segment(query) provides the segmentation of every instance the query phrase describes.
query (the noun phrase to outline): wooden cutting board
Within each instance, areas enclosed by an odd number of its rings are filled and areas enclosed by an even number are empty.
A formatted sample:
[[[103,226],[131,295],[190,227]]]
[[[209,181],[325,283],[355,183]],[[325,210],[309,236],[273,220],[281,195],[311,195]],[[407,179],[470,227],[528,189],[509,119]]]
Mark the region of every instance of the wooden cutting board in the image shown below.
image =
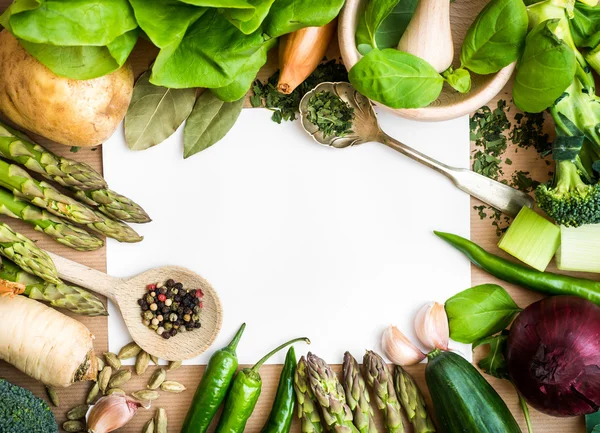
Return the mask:
[[[129,424],[118,431],[126,433],[139,433],[145,423],[154,413],[155,407],[164,407],[168,415],[170,433],[175,433],[179,431],[195,389],[204,371],[204,366],[185,366],[168,374],[169,379],[184,383],[188,390],[181,394],[162,393],[152,409],[148,411],[141,410]],[[106,271],[106,250],[102,249],[94,252],[81,253],[60,245],[34,231],[31,227],[21,222],[1,217],[14,228],[29,237],[38,241],[39,246],[99,270]],[[267,365],[260,370],[264,382],[262,394],[255,411],[246,428],[247,433],[259,432],[271,408],[282,366]],[[547,179],[549,168],[533,149],[518,149],[510,143],[505,155],[513,161],[505,170],[507,176],[518,170],[528,171],[533,179],[543,181]],[[534,432],[553,433],[581,433],[585,431],[583,418],[558,419],[546,416],[531,409]],[[496,230],[489,219],[481,219],[474,208],[471,213],[471,238],[488,250],[498,252]],[[60,425],[65,419],[66,412],[73,407],[83,403],[90,388],[91,383],[81,383],[58,391],[61,402],[59,407],[53,409]],[[473,267],[472,272],[472,284],[497,283],[506,288],[522,308],[541,298],[541,296],[500,281]],[[44,142],[55,152],[90,164],[98,170],[102,170],[102,155],[100,149],[82,149],[72,154],[69,147]],[[29,389],[39,396],[47,400],[43,386],[5,363],[0,363],[0,376],[14,383]],[[94,333],[96,351],[99,356],[108,349],[108,330],[106,318],[89,318],[77,316]],[[502,396],[519,421],[524,432],[526,428],[513,387],[506,381],[501,381],[485,376]],[[147,41],[140,41],[131,58],[137,76],[148,68],[157,52]],[[128,393],[144,388],[155,367],[150,367],[143,377],[134,376],[125,388]],[[273,52],[267,64],[258,76],[266,80],[277,68],[277,55]],[[421,388],[425,391],[424,364],[407,369],[413,375]],[[511,105],[510,83],[490,105],[495,108],[498,99],[506,100]],[[329,59],[338,57],[337,44],[333,44],[328,55]],[[508,115],[511,122],[518,110],[511,106]],[[12,1],[0,0],[0,11],[5,9]],[[299,423],[295,420],[291,432],[300,433]],[[475,359],[486,354],[483,350],[476,350]],[[478,201],[472,200],[472,206],[481,205]],[[342,367],[338,365],[334,367],[338,372]],[[384,431],[379,418],[380,431]],[[551,131],[551,125],[545,125]]]

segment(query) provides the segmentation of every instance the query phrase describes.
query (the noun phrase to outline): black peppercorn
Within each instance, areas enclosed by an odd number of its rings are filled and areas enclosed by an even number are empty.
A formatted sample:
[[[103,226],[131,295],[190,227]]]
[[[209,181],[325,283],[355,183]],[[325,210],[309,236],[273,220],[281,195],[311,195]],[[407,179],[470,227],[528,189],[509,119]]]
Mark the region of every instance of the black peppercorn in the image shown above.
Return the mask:
[[[175,285],[175,281],[172,279],[168,279],[166,282],[166,286],[169,288],[173,287]]]
[[[166,332],[164,332],[160,335],[165,339],[169,339],[171,337],[170,333]]]
[[[159,290],[159,293],[162,294],[166,294],[167,290],[165,287],[161,287]]]
[[[175,284],[174,287],[175,288],[179,290],[183,289],[183,284],[178,282],[178,283]]]
[[[171,336],[173,336],[177,335],[177,329],[173,328],[170,332]]]

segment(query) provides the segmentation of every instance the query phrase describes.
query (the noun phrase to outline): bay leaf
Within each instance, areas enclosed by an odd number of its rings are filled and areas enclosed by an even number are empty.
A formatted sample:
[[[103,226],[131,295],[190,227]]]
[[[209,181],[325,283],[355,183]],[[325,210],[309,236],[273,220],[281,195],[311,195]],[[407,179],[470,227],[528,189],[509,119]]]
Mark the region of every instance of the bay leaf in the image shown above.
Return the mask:
[[[131,150],[144,150],[159,144],[172,135],[190,114],[194,106],[196,90],[192,88],[184,89],[173,89],[153,85],[149,81],[150,71],[146,71],[138,80],[134,88],[132,100],[126,115],[124,124],[126,143]]]
[[[225,102],[220,99],[210,91],[205,91],[197,100],[184,128],[184,159],[208,148],[223,138],[229,131],[233,127],[243,108],[245,96],[238,100],[233,102]]]

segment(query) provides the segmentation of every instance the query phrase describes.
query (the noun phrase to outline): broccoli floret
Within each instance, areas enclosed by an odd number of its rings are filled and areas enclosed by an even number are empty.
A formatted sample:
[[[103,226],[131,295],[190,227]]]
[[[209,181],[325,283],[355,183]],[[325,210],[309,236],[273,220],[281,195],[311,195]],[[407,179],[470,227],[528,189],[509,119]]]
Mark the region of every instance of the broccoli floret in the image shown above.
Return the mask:
[[[541,185],[537,188],[535,193],[538,206],[546,212],[557,224],[576,227],[585,224],[591,224],[600,223],[600,185],[589,185],[583,182],[576,163],[572,161],[559,161],[556,165],[556,169],[553,181],[548,184]]]
[[[10,383],[3,379],[0,379],[0,433],[58,433],[58,427],[54,416],[45,401],[33,395],[30,391]]]

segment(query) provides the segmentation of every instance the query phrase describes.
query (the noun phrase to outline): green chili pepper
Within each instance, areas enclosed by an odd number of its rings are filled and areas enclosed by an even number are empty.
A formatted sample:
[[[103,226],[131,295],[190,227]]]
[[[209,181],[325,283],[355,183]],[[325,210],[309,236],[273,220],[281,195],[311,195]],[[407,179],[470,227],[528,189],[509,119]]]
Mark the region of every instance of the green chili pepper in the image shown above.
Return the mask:
[[[263,364],[274,354],[287,346],[296,342],[303,341],[310,345],[310,341],[306,338],[297,338],[286,343],[278,347],[266,355],[251,368],[246,368],[239,371],[234,380],[230,391],[226,400],[222,416],[214,433],[243,433],[247,422],[255,407],[261,392],[262,384],[262,380],[258,371]]]
[[[543,272],[520,265],[500,257],[493,255],[474,243],[457,235],[435,231],[435,234],[466,255],[472,263],[494,276],[505,281],[519,285],[541,293],[553,295],[572,295],[584,298],[600,306],[600,282],[547,272]]]
[[[292,345],[287,353],[284,366],[281,373],[274,403],[267,421],[261,432],[262,433],[289,433],[293,417],[295,404],[294,383],[294,378],[297,362],[294,348]]]
[[[215,352],[210,359],[204,374],[196,391],[182,427],[181,433],[205,433],[216,413],[226,396],[229,388],[238,366],[238,362],[236,353],[236,349],[244,331],[246,325],[244,322],[228,346]]]

